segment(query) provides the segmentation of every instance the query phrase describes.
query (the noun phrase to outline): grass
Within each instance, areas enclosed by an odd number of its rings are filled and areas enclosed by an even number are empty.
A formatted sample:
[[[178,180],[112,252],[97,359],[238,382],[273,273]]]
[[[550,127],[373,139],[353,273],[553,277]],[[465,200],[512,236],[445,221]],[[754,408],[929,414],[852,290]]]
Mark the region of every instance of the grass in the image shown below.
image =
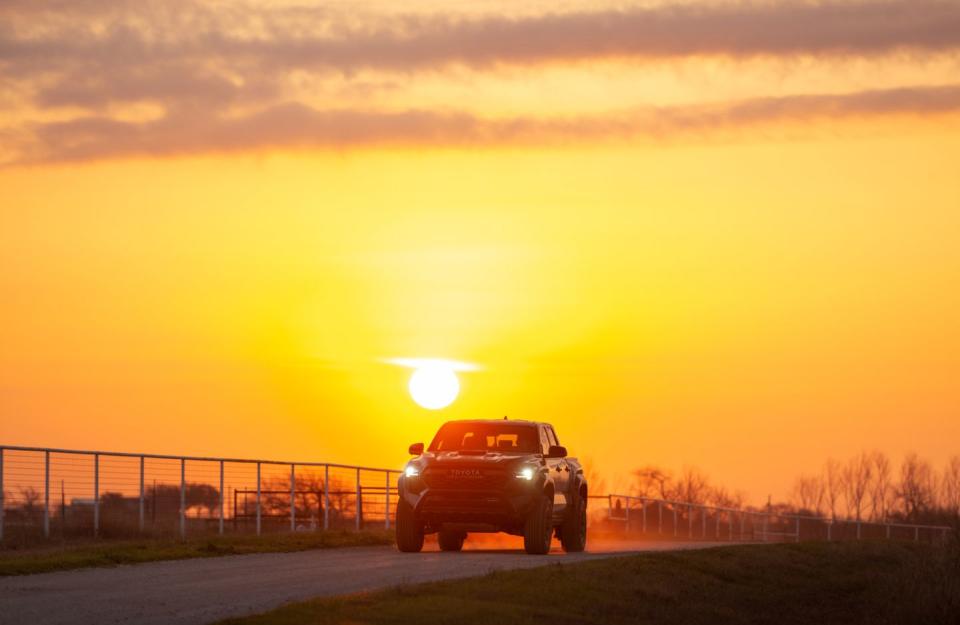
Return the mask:
[[[111,566],[155,561],[272,552],[287,552],[366,545],[385,545],[393,542],[393,533],[386,531],[322,531],[263,535],[259,537],[247,535],[197,538],[184,541],[173,539],[150,539],[94,542],[18,549],[0,550],[0,576],[20,575],[78,568]]]
[[[389,624],[427,623],[436,624],[582,624],[669,623],[699,625],[775,623],[779,625],[878,624],[907,623],[921,625],[960,622],[960,549],[939,549],[915,544],[863,542],[736,546],[681,552],[664,552],[571,564],[557,564],[535,569],[495,572],[479,578],[402,587],[370,594],[317,600],[290,605],[262,615],[224,621],[222,625]]]

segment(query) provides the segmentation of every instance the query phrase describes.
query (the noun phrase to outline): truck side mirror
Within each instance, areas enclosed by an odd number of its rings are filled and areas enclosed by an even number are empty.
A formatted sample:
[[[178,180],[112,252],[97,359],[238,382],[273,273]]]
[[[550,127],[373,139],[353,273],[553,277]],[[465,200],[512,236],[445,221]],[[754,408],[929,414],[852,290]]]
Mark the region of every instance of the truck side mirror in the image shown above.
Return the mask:
[[[423,454],[424,449],[424,445],[421,441],[421,443],[415,443],[410,445],[408,449],[409,454],[416,456]]]
[[[567,451],[565,447],[556,445],[549,446],[548,455],[549,458],[564,458],[568,455]]]

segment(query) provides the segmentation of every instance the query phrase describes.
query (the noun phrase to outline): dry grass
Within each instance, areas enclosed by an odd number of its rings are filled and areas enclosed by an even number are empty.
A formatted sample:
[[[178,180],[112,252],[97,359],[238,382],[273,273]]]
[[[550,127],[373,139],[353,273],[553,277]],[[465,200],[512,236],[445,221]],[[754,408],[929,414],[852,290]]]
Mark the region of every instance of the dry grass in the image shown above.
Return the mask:
[[[672,623],[688,625],[754,624],[801,625],[847,625],[960,623],[960,550],[899,543],[864,542],[860,543],[737,546],[671,553],[663,552],[574,564],[495,573],[477,578],[404,587],[366,595],[319,600],[291,605],[259,616],[225,621],[223,625],[388,624],[428,623],[444,625],[481,624],[583,624]]]
[[[155,561],[270,552],[286,552],[366,545],[384,545],[393,543],[393,533],[386,531],[320,531],[263,535],[259,537],[249,535],[195,538],[184,541],[173,539],[150,539],[90,542],[78,544],[70,543],[62,545],[0,550],[0,576],[19,575],[78,568],[110,566]]]

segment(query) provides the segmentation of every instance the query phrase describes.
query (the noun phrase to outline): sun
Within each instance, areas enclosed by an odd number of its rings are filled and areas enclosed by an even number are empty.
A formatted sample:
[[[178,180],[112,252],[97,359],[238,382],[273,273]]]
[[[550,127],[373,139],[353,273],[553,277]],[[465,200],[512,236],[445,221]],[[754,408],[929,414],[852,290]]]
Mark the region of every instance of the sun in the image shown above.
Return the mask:
[[[449,406],[458,396],[460,389],[460,383],[452,368],[442,364],[432,363],[416,368],[410,378],[408,386],[412,399],[421,407],[432,410],[438,410]]]
[[[457,399],[460,391],[460,383],[456,372],[473,372],[483,369],[478,365],[461,361],[438,358],[386,358],[381,361],[389,364],[414,369],[408,384],[409,392],[414,402],[423,408],[437,410],[447,407]]]

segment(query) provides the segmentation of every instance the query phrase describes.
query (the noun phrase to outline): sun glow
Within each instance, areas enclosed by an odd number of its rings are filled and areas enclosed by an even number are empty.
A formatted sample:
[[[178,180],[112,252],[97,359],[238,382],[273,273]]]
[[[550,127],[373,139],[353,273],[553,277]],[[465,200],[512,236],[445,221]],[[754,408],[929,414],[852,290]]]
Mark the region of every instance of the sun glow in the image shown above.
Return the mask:
[[[437,410],[447,407],[455,401],[460,392],[460,384],[456,371],[474,371],[480,368],[473,364],[443,359],[409,358],[386,359],[387,363],[415,369],[408,384],[410,394],[415,403],[424,408],[432,410]]]
[[[427,365],[416,369],[410,379],[408,386],[412,398],[421,407],[433,410],[441,409],[450,405],[456,398],[459,393],[460,387],[459,381],[453,370],[442,365]]]

